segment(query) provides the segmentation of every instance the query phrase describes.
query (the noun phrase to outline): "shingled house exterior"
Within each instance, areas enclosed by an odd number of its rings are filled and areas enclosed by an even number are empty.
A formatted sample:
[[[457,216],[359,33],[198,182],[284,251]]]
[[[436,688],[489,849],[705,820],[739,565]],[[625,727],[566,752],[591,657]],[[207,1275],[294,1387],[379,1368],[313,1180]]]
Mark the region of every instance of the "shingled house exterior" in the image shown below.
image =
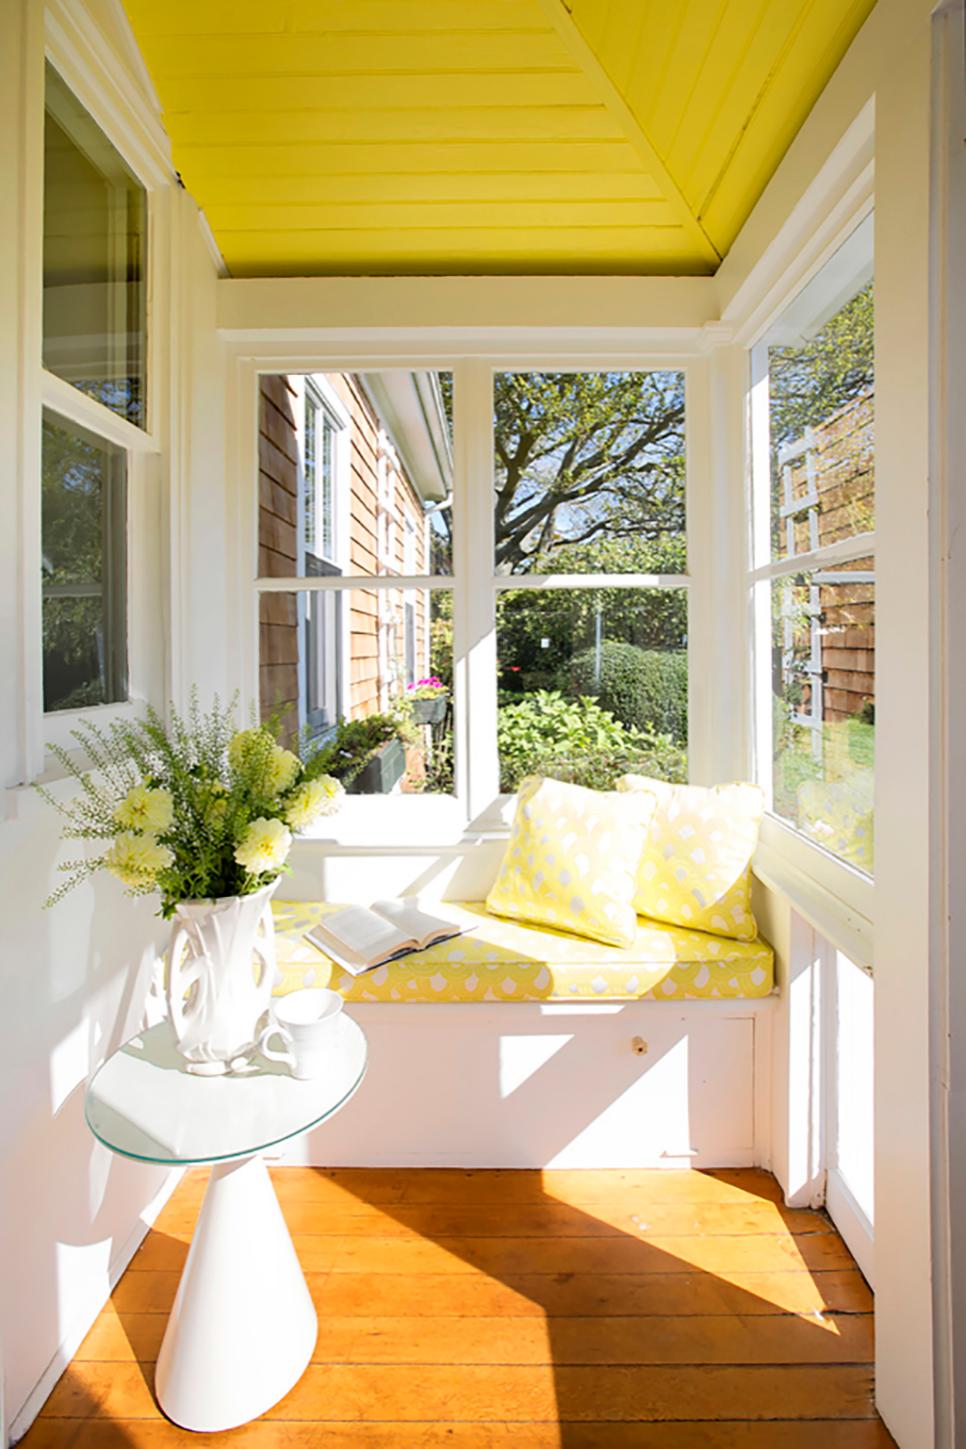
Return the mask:
[[[448,433],[435,374],[329,374],[266,375],[261,378],[259,406],[259,571],[264,577],[383,575],[414,576],[432,571],[429,510],[445,506],[449,489]],[[262,714],[283,713],[288,729],[306,729],[324,738],[340,719],[356,719],[384,710],[429,669],[430,597],[427,590],[353,590],[262,593],[260,601],[260,690]]]

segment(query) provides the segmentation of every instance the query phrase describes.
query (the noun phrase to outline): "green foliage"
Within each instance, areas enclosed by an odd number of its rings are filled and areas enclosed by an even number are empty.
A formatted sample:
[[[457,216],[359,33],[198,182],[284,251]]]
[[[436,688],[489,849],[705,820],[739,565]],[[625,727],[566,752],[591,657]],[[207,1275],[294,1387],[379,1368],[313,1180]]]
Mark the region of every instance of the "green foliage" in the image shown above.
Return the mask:
[[[455,787],[453,732],[451,726],[433,730],[431,753],[426,760],[425,775],[420,787],[421,793],[452,795]]]
[[[321,747],[312,758],[310,768],[333,777],[347,786],[352,783],[374,756],[393,738],[402,738],[411,743],[398,714],[373,714],[360,719],[340,721],[333,738]]]
[[[776,717],[773,783],[775,809],[784,819],[798,819],[799,790],[808,781],[834,781],[851,778],[859,771],[868,771],[874,767],[875,726],[859,713],[849,719],[826,723],[821,728],[821,748],[817,755],[813,748],[813,731],[792,721],[784,708]]]
[[[430,655],[430,674],[437,677],[443,685],[452,691],[453,679],[453,605],[452,592],[448,590],[434,590],[431,596]]]
[[[872,386],[874,379],[874,306],[873,287],[871,283],[842,307],[811,340],[799,347],[777,347],[769,349],[769,398],[772,448],[801,437],[807,426],[816,424]]]
[[[496,560],[501,571],[534,572],[536,558],[550,550],[602,538],[637,537],[651,539],[684,532],[684,377],[675,371],[605,372],[497,372],[494,382],[494,409]]]
[[[497,634],[502,687],[527,692],[543,684],[551,685],[576,652],[595,646],[598,634],[606,641],[634,645],[641,649],[685,651],[687,644],[687,598],[685,589],[611,588],[578,590],[560,589],[502,591],[497,602]],[[554,554],[553,567],[566,572],[676,574],[685,570],[684,540],[665,540],[657,543],[635,540],[607,540],[573,550],[561,549]]]
[[[556,691],[541,691],[499,708],[498,737],[502,791],[513,792],[525,775],[538,773],[597,788],[608,788],[619,775],[629,772],[651,774],[674,780],[686,779],[686,753],[668,737],[628,728],[591,698],[568,699]]]
[[[688,719],[688,663],[686,651],[643,650],[634,645],[603,640],[599,649],[587,649],[574,656],[560,672],[559,685],[568,695],[591,696],[624,725],[670,736],[679,745],[686,746]]]

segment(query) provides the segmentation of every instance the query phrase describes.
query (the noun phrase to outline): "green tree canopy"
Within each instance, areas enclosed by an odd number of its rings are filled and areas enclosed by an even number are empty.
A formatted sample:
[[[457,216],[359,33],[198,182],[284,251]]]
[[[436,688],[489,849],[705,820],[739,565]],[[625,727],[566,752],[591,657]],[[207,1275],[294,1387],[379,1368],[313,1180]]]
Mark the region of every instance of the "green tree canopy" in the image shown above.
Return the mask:
[[[769,348],[769,395],[771,441],[773,449],[802,437],[807,426],[816,424],[871,387],[874,380],[874,309],[873,286],[871,282],[836,312],[814,337],[800,346]]]
[[[504,572],[530,572],[556,550],[603,539],[630,538],[652,540],[683,533],[685,514],[684,483],[684,382],[682,373],[670,371],[610,372],[496,374],[494,424],[496,565]]]

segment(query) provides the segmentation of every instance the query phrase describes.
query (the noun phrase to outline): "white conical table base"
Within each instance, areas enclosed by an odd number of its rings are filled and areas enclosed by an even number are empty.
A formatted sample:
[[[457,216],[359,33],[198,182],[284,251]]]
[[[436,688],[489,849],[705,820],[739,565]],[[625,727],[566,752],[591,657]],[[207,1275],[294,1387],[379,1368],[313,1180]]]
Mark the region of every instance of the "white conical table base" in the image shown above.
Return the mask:
[[[155,1387],[159,1405],[169,1418],[185,1429],[213,1432],[235,1427],[255,1418],[280,1400],[298,1381],[310,1360],[317,1336],[317,1316],[263,1160],[254,1157],[212,1167],[210,1179],[157,1362]]]
[[[335,1114],[351,1097],[366,1075],[366,1037],[346,1011],[334,1019],[317,1077],[297,1081],[284,1066],[257,1058],[248,1074],[201,1077],[186,1073],[170,1022],[163,1022],[129,1041],[102,1065],[88,1087],[84,1113],[93,1132],[110,1150],[136,1160],[174,1166],[212,1164],[208,1186],[157,1364],[156,1391],[161,1409],[177,1424],[193,1431],[214,1432],[236,1427],[265,1412],[294,1386],[309,1362],[318,1330],[315,1310],[260,1152],[288,1141]]]

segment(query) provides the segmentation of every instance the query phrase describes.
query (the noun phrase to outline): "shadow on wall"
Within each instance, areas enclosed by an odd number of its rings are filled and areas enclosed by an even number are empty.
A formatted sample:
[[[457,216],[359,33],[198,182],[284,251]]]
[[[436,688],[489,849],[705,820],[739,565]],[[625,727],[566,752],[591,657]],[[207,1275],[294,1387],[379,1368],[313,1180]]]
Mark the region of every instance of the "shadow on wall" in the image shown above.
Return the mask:
[[[0,1259],[2,1346],[9,1425],[14,1431],[35,1412],[59,1367],[93,1319],[108,1292],[110,1269],[132,1251],[143,1228],[142,1216],[168,1174],[117,1160],[94,1141],[82,1117],[85,1083],[99,1062],[142,1025],[165,927],[153,917],[151,902],[127,900],[115,881],[99,876],[47,913],[41,903],[56,881],[55,862],[79,847],[58,842],[59,820],[39,798],[24,790],[17,797],[18,818],[0,825],[0,905],[5,923],[2,981],[4,1008],[0,1021],[0,1044],[9,1084],[0,1105],[0,1190],[4,1219]]]

